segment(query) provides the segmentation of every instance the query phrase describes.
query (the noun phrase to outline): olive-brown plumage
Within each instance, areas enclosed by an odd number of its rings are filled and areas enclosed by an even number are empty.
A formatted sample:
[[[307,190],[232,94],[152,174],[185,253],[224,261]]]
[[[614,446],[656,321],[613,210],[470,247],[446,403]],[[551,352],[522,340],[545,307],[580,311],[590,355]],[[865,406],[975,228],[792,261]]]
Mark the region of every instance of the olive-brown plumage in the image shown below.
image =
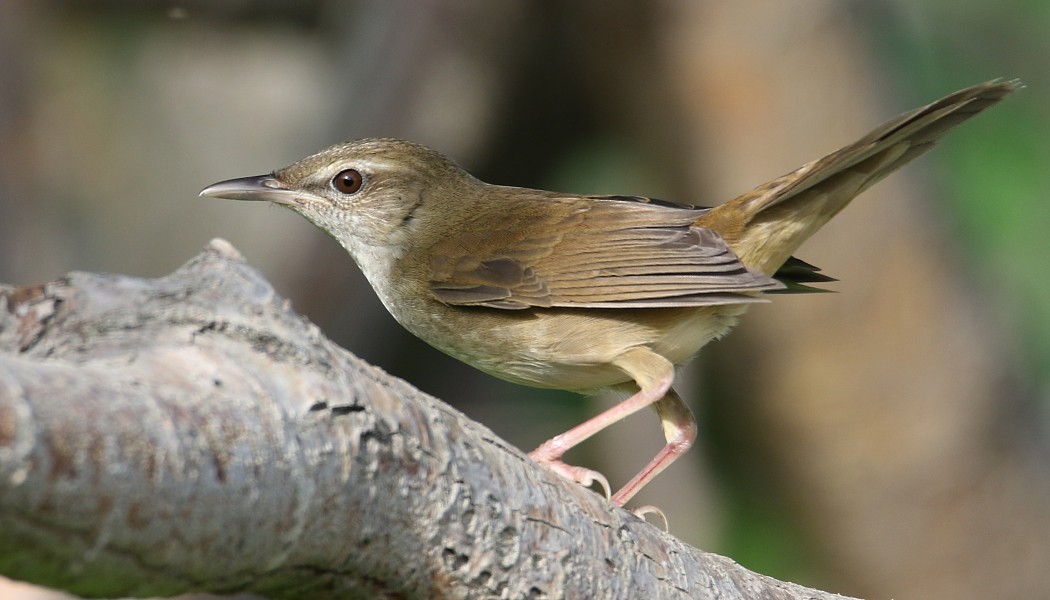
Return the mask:
[[[206,188],[201,195],[248,200],[269,200],[291,208],[334,237],[351,254],[391,314],[407,329],[437,348],[492,375],[521,384],[585,392],[608,387],[624,389],[630,396],[618,405],[538,447],[530,456],[580,483],[606,482],[599,473],[560,461],[565,451],[612,423],[651,404],[661,418],[667,446],[612,498],[620,506],[692,444],[696,430],[691,413],[671,387],[675,366],[687,360],[707,342],[727,333],[751,303],[764,301],[766,292],[813,290],[805,284],[830,280],[790,254],[862,190],[927,150],[949,129],[996,103],[1019,86],[1018,82],[989,82],[968,88],[886,123],[858,141],[714,209],[679,206],[637,197],[576,195],[492,185],[477,180],[437,152],[410,142],[387,139],[366,139],[334,146],[269,175],[226,181]]]

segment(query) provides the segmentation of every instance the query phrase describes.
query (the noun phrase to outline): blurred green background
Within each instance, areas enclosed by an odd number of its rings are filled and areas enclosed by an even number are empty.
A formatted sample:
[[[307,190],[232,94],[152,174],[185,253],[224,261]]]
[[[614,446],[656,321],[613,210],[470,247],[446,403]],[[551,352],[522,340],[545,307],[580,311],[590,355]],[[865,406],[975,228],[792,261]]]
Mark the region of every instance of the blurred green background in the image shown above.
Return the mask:
[[[675,535],[765,574],[851,595],[899,598],[1033,598],[1050,594],[1050,265],[1050,4],[1041,0],[754,1],[412,2],[217,0],[194,2],[6,0],[0,14],[0,282],[41,283],[78,269],[156,278],[174,270],[215,236],[229,239],[303,313],[348,349],[463,410],[524,450],[596,413],[610,401],[511,386],[460,365],[413,339],[389,318],[341,248],[303,220],[280,208],[196,198],[201,187],[221,179],[267,172],[338,141],[368,136],[402,137],[432,145],[486,181],[567,191],[648,195],[703,205],[717,204],[853,140],[884,120],[967,85],[998,77],[1023,79],[1026,89],[952,133],[938,149],[865,194],[798,254],[841,279],[835,295],[776,297],[771,305],[754,308],[738,331],[683,369],[681,390],[701,421],[698,446],[637,499],[664,508]],[[606,473],[614,486],[625,481],[662,443],[656,419],[645,413],[618,425],[569,457]]]

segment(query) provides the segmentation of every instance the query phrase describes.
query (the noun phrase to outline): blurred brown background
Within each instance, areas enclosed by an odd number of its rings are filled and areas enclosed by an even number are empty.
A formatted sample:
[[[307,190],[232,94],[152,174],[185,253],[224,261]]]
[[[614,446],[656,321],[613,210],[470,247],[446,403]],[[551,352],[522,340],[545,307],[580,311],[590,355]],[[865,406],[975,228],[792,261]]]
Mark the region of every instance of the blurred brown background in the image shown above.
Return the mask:
[[[701,422],[699,446],[637,498],[665,508],[673,534],[766,574],[850,595],[904,599],[1029,598],[1050,596],[1050,242],[1050,4],[1036,0],[794,1],[385,2],[236,0],[197,2],[5,0],[0,12],[0,282],[36,284],[78,269],[157,278],[189,259],[212,237],[227,237],[303,313],[346,348],[456,406],[525,450],[596,412],[608,402],[517,387],[475,372],[415,341],[389,318],[341,248],[302,219],[278,208],[196,198],[199,189],[217,180],[269,171],[337,141],[375,135],[407,138],[434,146],[486,181],[579,192],[638,194],[714,205],[855,139],[883,120],[969,84],[998,77],[1023,79],[1028,88],[948,136],[940,148],[865,194],[798,253],[840,279],[836,294],[784,297],[753,309],[740,328],[684,369],[682,390]],[[644,413],[601,435],[569,458],[604,471],[616,487],[646,461],[662,442],[655,417]],[[0,596],[30,593],[0,581]]]

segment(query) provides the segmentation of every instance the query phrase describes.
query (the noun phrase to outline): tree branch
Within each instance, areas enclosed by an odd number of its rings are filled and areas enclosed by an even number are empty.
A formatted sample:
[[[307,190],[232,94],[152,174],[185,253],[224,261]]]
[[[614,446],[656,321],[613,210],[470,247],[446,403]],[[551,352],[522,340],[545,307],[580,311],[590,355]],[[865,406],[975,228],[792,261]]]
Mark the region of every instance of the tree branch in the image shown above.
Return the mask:
[[[753,573],[725,558],[699,551],[582,488],[545,471],[481,425],[337,347],[301,316],[225,241],[215,240],[195,259],[169,276],[154,281],[79,272],[45,285],[0,290],[0,574],[86,596],[132,596],[248,592],[275,598],[422,597],[771,598],[841,598]]]

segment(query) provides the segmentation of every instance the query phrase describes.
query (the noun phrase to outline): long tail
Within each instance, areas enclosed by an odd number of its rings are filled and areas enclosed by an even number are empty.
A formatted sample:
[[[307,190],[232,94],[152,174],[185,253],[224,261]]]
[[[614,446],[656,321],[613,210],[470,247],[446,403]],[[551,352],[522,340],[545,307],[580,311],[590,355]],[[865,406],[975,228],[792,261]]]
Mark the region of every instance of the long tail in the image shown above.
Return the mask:
[[[1021,86],[1020,81],[988,81],[953,93],[929,105],[905,114],[882,125],[858,141],[755,189],[706,213],[696,224],[718,231],[747,267],[772,275],[802,243],[842,209],[857,195],[887,175],[930,149],[948,131],[973,116],[996,104]]]

